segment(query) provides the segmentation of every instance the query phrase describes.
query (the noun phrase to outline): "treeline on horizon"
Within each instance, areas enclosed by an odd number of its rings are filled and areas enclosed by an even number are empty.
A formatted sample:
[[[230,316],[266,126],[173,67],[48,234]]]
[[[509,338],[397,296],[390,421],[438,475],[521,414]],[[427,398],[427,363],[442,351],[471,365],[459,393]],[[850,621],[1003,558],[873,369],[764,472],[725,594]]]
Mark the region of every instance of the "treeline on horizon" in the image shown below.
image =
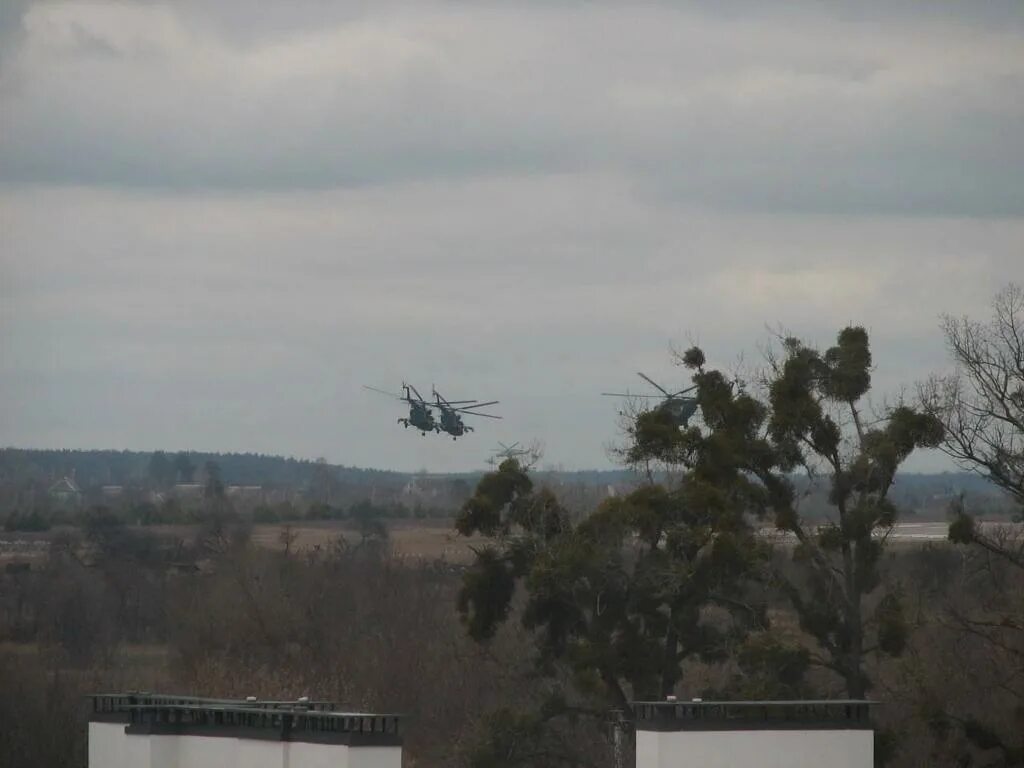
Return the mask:
[[[5,449],[0,452],[0,523],[5,531],[42,532],[58,526],[87,528],[98,520],[115,520],[124,525],[202,524],[214,517],[233,523],[289,523],[299,521],[448,518],[472,491],[470,481],[454,477],[434,477],[427,488],[398,473],[333,466],[322,460],[306,461],[248,454],[223,454],[196,452],[68,451]]]
[[[149,476],[149,466],[155,452],[163,454],[172,462],[182,454],[197,468],[212,461],[220,467],[225,481],[231,484],[299,487],[309,483],[318,467],[328,467],[339,479],[373,482],[392,480],[404,481],[419,476],[466,478],[479,478],[485,470],[434,473],[423,470],[412,472],[329,463],[321,459],[294,458],[275,454],[162,450],[152,451],[104,449],[48,449],[0,447],[0,481],[18,479],[55,480],[75,472],[79,485],[116,485],[146,481]],[[635,474],[627,468],[574,470],[548,469],[546,473],[591,483],[624,482]],[[175,478],[179,482],[187,482],[181,478]]]
[[[102,449],[30,449],[7,447],[0,449],[0,481],[35,480],[39,481],[54,480],[73,474],[80,487],[142,483],[150,479],[150,464],[155,453],[163,453],[171,463],[178,455],[184,455],[196,470],[211,461],[220,467],[224,481],[230,484],[276,487],[300,487],[308,484],[321,461],[255,453],[228,453],[195,451],[145,451]],[[371,481],[401,478],[412,475],[392,471],[327,464],[338,477]],[[173,482],[192,482],[191,478],[176,477]]]
[[[483,470],[445,473],[405,472],[328,463],[321,459],[307,459],[255,453],[184,451],[147,451],[100,449],[31,449],[8,447],[0,449],[0,484],[51,483],[74,473],[75,481],[82,490],[113,485],[152,485],[152,461],[156,454],[163,454],[172,468],[176,457],[186,456],[195,474],[184,477],[177,473],[160,484],[192,483],[209,463],[217,465],[224,484],[305,490],[314,483],[317,473],[328,472],[335,481],[356,486],[399,487],[417,477],[465,479],[471,483],[483,475]],[[923,508],[931,496],[949,499],[961,495],[984,502],[988,510],[997,514],[1012,508],[1004,494],[986,478],[969,471],[915,472],[900,471],[894,487],[893,498],[913,513]],[[628,485],[636,482],[638,473],[629,468],[570,470],[549,469],[537,474],[564,482],[595,486]]]
[[[319,460],[288,457],[274,454],[189,451],[151,451],[100,449],[36,449],[0,447],[0,482],[21,479],[55,480],[75,472],[78,485],[120,485],[147,480],[147,467],[155,452],[163,453],[170,459],[183,452],[197,468],[212,461],[221,468],[224,481],[231,484],[300,487],[309,483],[318,466],[324,465],[341,478],[372,482],[391,479],[404,481],[419,476],[463,478],[480,477],[485,470],[434,473],[423,471],[413,472],[325,463]],[[899,484],[909,488],[930,490],[938,488],[937,492],[997,495],[1000,491],[988,480],[970,471],[950,470],[939,472],[899,472]],[[629,468],[568,470],[549,469],[539,473],[595,483],[624,482],[634,478],[636,473]]]

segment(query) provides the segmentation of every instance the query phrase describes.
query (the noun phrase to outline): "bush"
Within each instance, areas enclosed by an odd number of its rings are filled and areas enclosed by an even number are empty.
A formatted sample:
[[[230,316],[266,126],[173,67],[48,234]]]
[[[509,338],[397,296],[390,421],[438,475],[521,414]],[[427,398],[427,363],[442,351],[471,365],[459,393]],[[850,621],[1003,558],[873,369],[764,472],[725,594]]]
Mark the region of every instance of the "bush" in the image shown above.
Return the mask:
[[[306,513],[306,519],[311,520],[334,520],[342,518],[341,510],[324,503],[317,502],[310,505]]]
[[[0,764],[22,768],[53,768],[70,765],[84,765],[86,760],[86,741],[81,737],[85,728],[81,715],[81,703],[85,688],[67,675],[53,675],[34,657],[0,657],[0,723]],[[48,679],[49,683],[44,685],[40,682]]]
[[[133,506],[128,514],[130,521],[143,525],[151,525],[160,524],[168,521],[163,518],[162,510],[154,504],[150,502],[143,502]]]
[[[97,506],[87,510],[82,519],[82,527],[88,539],[99,539],[108,538],[125,525],[124,520],[109,508],[104,506]]]
[[[254,523],[261,524],[270,524],[280,522],[280,517],[275,509],[265,505],[260,505],[253,510],[252,517]]]
[[[24,532],[41,532],[49,530],[51,525],[48,519],[37,510],[33,510],[30,512],[22,512],[16,511],[11,513],[5,522],[4,529],[9,532],[19,531]]]

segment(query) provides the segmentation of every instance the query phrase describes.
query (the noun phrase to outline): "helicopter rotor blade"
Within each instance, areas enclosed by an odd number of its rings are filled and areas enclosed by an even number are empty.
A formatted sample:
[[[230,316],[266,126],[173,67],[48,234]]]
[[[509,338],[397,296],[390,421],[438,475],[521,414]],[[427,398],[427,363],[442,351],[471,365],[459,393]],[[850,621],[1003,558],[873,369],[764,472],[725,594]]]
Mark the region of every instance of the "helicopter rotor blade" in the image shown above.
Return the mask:
[[[451,409],[457,413],[461,413],[467,415],[477,416],[495,419],[502,419],[502,417],[500,416],[490,414],[480,413],[473,411],[468,411],[464,409]]]
[[[431,391],[433,396],[438,404],[447,404],[447,400],[437,391],[435,386],[433,384]]]
[[[444,402],[421,401],[421,404],[426,407],[436,409],[440,411],[445,411],[456,412],[461,410],[461,408],[457,407],[450,403]],[[465,406],[469,408],[474,406]]]
[[[667,397],[671,397],[665,389],[655,382],[642,372],[638,372],[638,375],[661,392]]]
[[[469,406],[478,403],[479,401],[475,399],[451,401],[447,399],[436,390],[432,388],[432,393],[435,398],[436,402],[435,404],[445,407],[458,406]]]
[[[424,400],[418,391],[412,384],[407,385],[412,392],[416,395],[417,399],[421,402],[425,402]]]
[[[362,385],[364,389],[376,392],[393,398],[399,400],[405,400],[405,398],[401,396],[394,393],[373,387],[366,385]]]
[[[458,405],[467,405],[479,402],[475,399],[467,400],[451,401],[446,398],[432,386],[432,393],[438,403],[446,407],[450,407]]]
[[[609,396],[629,398],[665,399],[660,395],[639,394],[631,393],[610,393],[602,392],[601,396]]]
[[[473,409],[493,405],[497,404],[501,401],[493,401],[478,403],[477,404],[474,400],[474,404],[465,406],[455,410],[462,410]]]
[[[475,407],[480,402],[475,399],[451,401],[447,399],[437,391],[435,387],[432,386],[432,394],[435,398],[437,407],[446,408],[450,409],[454,406]]]
[[[697,389],[697,385],[693,385],[677,392],[672,394],[668,396],[673,399],[692,391]]]

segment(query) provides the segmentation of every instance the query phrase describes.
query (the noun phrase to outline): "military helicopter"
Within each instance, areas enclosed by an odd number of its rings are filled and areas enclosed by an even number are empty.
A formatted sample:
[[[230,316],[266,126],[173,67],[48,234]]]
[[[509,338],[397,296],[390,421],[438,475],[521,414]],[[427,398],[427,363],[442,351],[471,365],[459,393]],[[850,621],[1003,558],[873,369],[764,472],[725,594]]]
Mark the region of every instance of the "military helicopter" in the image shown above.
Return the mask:
[[[515,442],[511,445],[507,445],[499,441],[497,449],[492,449],[492,454],[487,463],[493,466],[499,464],[501,460],[512,459],[518,459],[522,457],[531,455],[535,451],[520,447],[520,442]]]
[[[412,426],[420,430],[422,434],[438,430],[438,425],[429,407],[429,403],[425,402],[414,386],[402,382],[403,395],[399,396],[384,390],[364,385],[365,389],[380,393],[408,403],[410,407],[409,416],[397,419],[397,423],[403,424],[405,428]]]
[[[463,423],[460,414],[466,414],[482,416],[489,418],[501,418],[493,415],[477,413],[472,409],[495,404],[499,401],[480,403],[475,400],[448,401],[434,390],[435,402],[426,401],[414,386],[403,382],[402,386],[403,394],[399,395],[377,388],[363,385],[365,389],[389,396],[409,404],[409,417],[398,418],[397,422],[407,428],[411,426],[420,430],[422,435],[432,431],[437,433],[444,432],[452,435],[454,439],[473,429]],[[431,408],[439,410],[440,418],[436,418]]]
[[[657,389],[661,394],[602,393],[604,396],[648,398],[660,399],[663,401],[656,407],[667,411],[679,427],[686,427],[690,419],[697,411],[697,400],[693,397],[682,397],[686,394],[696,389],[696,385],[684,389],[674,393],[670,393],[642,372],[638,372],[638,376]]]
[[[468,432],[474,431],[473,427],[465,425],[462,418],[462,414],[497,419],[501,416],[476,412],[474,409],[498,404],[499,401],[490,401],[481,403],[474,400],[468,401],[448,401],[432,386],[432,393],[435,398],[436,402],[428,406],[437,408],[440,412],[440,418],[439,431],[443,431],[451,435],[454,440]],[[464,407],[456,407],[460,405]]]

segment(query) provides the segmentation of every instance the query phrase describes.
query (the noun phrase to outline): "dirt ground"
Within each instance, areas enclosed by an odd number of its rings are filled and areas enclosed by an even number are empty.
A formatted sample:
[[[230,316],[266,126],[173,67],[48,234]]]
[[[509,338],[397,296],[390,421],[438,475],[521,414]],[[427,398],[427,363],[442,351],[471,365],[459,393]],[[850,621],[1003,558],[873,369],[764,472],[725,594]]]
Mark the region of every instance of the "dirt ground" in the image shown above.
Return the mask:
[[[471,562],[473,554],[471,548],[484,543],[480,537],[465,538],[457,535],[450,519],[386,520],[391,546],[395,554],[407,558],[433,561],[442,559],[449,562],[463,564]],[[283,549],[286,529],[291,539],[293,549],[302,550],[327,546],[341,536],[354,543],[359,541],[359,534],[351,524],[345,521],[298,521],[290,523],[253,525],[251,535],[254,543],[272,549]],[[36,561],[46,555],[51,540],[64,529],[55,529],[45,533],[0,533],[0,569],[8,563]],[[948,524],[944,522],[898,523],[888,542],[893,545],[916,546],[928,542],[941,542],[947,539]],[[198,532],[198,526],[162,525],[142,529],[160,536],[189,540]],[[764,533],[784,545],[787,537],[767,528]],[[994,528],[1005,524],[985,522],[983,526]]]
[[[471,545],[480,543],[478,539],[467,539],[456,534],[451,520],[388,520],[389,539],[394,552],[403,557],[427,560],[443,559],[455,563],[466,563],[472,559]],[[292,549],[302,550],[327,546],[341,536],[354,543],[359,541],[359,534],[350,524],[338,521],[297,521],[292,523],[253,525],[251,536],[254,543],[272,549],[283,549],[285,539],[283,535],[286,529],[292,538]],[[8,533],[0,536],[0,567],[9,562],[30,562],[46,555],[50,541],[58,530],[45,533]],[[198,532],[197,526],[175,525],[159,525],[141,529],[160,536],[189,540]]]
[[[387,520],[392,551],[401,556],[429,560],[443,559],[450,562],[468,562],[472,556],[470,545],[481,543],[475,538],[468,539],[457,534],[450,520]],[[258,525],[253,527],[252,541],[260,545],[276,549],[284,546],[283,533],[287,527],[294,539],[292,546],[301,550],[318,546],[326,546],[341,536],[351,541],[358,541],[359,535],[352,527],[340,522],[318,522]]]

